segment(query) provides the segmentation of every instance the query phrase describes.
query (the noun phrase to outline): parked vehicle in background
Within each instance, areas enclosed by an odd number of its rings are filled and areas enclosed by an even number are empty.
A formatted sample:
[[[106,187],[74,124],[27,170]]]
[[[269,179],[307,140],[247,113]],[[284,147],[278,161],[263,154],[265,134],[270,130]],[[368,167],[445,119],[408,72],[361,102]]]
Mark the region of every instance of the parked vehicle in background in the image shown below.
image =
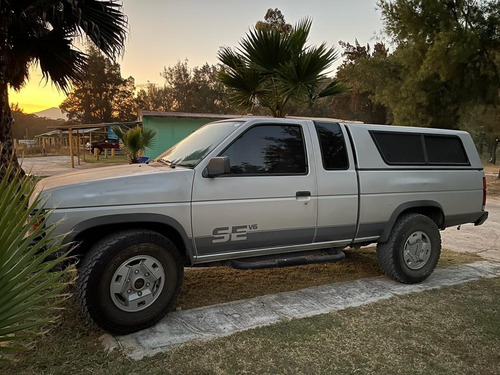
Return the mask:
[[[376,243],[379,263],[386,274],[402,283],[415,283],[426,279],[433,271],[440,257],[441,243],[439,230],[465,223],[483,224],[489,214],[485,210],[486,188],[483,168],[471,137],[467,132],[436,129],[342,123],[320,119],[241,118],[207,124],[159,156],[155,163],[126,165],[51,177],[39,181],[36,195],[40,194],[54,210],[50,219],[59,222],[58,231],[71,234],[66,239],[78,245],[73,252],[81,257],[76,295],[84,312],[106,330],[123,334],[148,327],[163,317],[173,304],[180,290],[184,266],[226,264],[245,269],[303,264],[339,260],[343,254],[340,250],[325,253],[324,248],[356,247]]]
[[[97,149],[100,155],[104,149],[116,149],[120,148],[120,144],[118,139],[105,138],[104,140],[96,142],[92,142],[90,146],[90,150],[93,154],[95,149]]]

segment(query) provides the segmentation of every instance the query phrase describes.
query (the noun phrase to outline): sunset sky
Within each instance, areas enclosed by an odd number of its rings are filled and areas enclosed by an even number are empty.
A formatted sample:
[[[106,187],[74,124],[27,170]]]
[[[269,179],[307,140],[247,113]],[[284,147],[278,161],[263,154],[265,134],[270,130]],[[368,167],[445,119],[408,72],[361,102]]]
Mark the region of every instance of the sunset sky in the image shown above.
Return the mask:
[[[188,60],[190,67],[199,66],[207,62],[211,64],[217,63],[217,51],[222,46],[236,46],[238,42],[258,20],[262,20],[268,8],[280,8],[287,22],[293,24],[305,16],[310,16],[313,20],[309,43],[316,44],[326,41],[328,45],[339,48],[338,41],[341,40],[353,43],[356,37],[361,44],[374,43],[382,28],[380,13],[376,8],[376,0],[277,0],[273,1],[263,0],[244,1],[232,0],[207,1],[203,0],[123,0],[123,9],[128,18],[129,30],[124,56],[118,59],[121,66],[123,77],[134,76],[137,86],[150,82],[163,83],[160,73],[164,66],[173,66],[179,61]],[[20,92],[10,91],[10,103],[16,103],[28,113],[36,112],[52,107],[58,107],[65,97],[63,93],[57,91],[51,84],[44,81],[39,70],[32,69],[30,80]]]

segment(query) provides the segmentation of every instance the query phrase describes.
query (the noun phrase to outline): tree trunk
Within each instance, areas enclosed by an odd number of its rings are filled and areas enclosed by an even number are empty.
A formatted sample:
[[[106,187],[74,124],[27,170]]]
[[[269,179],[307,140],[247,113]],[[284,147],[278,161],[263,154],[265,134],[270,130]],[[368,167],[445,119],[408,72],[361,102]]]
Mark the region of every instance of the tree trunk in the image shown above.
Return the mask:
[[[496,152],[499,141],[500,140],[496,139],[492,141],[490,149],[490,158],[489,162],[493,164],[496,164]]]
[[[0,158],[0,179],[3,179],[9,162],[11,161],[13,165],[13,172],[21,168],[16,157],[14,147],[12,135],[12,123],[13,121],[11,111],[9,106],[7,84],[3,83],[0,88],[0,152],[1,150]],[[21,177],[25,174],[21,169]]]
[[[8,57],[11,48],[8,41],[8,25],[7,18],[10,16],[8,10],[10,7],[0,9],[0,179],[4,179],[9,162],[12,162],[14,171],[19,170],[20,168],[14,149],[12,134],[12,117],[8,97],[8,88],[9,80],[7,75]],[[24,176],[24,173],[21,169],[21,175]]]

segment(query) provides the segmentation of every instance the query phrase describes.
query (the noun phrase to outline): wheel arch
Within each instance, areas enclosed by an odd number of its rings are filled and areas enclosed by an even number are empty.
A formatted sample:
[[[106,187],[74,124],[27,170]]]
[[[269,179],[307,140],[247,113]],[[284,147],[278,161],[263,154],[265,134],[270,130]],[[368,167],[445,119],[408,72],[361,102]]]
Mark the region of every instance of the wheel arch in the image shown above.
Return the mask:
[[[438,228],[443,229],[445,220],[443,209],[442,207],[438,202],[429,200],[421,200],[419,201],[406,202],[397,207],[392,214],[389,221],[378,240],[381,243],[387,242],[397,220],[403,215],[410,213],[418,213],[428,217],[434,221]]]
[[[65,243],[71,243],[76,245],[72,251],[72,255],[79,257],[85,255],[95,243],[109,234],[130,229],[139,229],[141,228],[155,231],[163,235],[174,243],[183,259],[184,265],[192,265],[194,256],[192,242],[185,231],[181,224],[174,219],[170,217],[158,214],[123,214],[102,216],[86,220],[78,224],[65,239]]]

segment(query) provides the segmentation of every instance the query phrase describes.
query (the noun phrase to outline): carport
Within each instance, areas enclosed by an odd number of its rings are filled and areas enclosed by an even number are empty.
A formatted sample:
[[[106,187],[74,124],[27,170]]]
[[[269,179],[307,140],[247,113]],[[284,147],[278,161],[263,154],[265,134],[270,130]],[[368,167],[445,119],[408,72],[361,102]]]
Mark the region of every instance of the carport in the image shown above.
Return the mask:
[[[112,126],[133,126],[140,125],[143,123],[140,121],[134,121],[130,122],[116,122],[93,124],[74,124],[61,126],[51,127],[48,128],[63,131],[67,131],[68,133],[69,151],[71,159],[71,167],[74,168],[75,167],[74,158],[74,145],[73,132],[76,131],[76,139],[78,143],[76,148],[77,164],[80,165],[80,148],[79,146],[81,138],[80,138],[83,133],[83,130],[94,129],[107,129]],[[85,153],[83,153],[83,160],[85,160]]]

